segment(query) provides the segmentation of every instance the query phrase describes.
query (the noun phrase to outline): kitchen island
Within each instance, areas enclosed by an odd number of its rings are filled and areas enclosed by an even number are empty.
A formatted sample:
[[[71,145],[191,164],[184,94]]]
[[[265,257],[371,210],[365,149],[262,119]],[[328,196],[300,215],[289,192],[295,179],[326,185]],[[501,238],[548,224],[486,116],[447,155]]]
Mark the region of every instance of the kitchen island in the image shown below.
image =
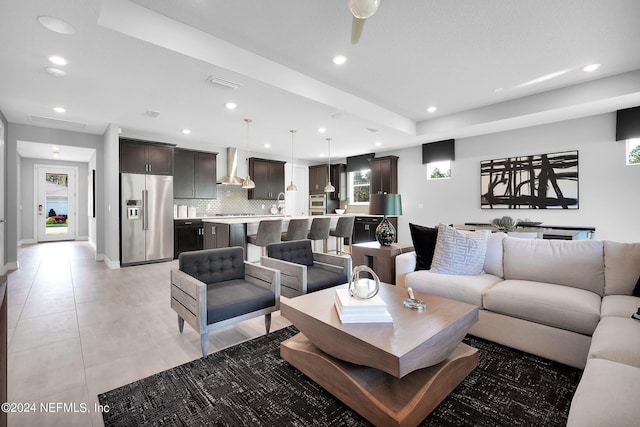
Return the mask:
[[[237,216],[223,217],[203,218],[204,228],[204,249],[237,246],[242,246],[245,250],[245,256],[248,261],[254,262],[259,261],[261,254],[261,249],[253,245],[247,245],[247,235],[253,234],[257,233],[259,223],[263,220],[282,220],[282,232],[287,230],[289,220],[294,219],[309,219],[309,228],[313,218],[327,217],[331,218],[331,227],[334,228],[340,215],[334,214],[323,216],[306,216],[302,215],[296,216],[270,215]],[[328,238],[328,251],[335,251],[336,247],[335,238]]]

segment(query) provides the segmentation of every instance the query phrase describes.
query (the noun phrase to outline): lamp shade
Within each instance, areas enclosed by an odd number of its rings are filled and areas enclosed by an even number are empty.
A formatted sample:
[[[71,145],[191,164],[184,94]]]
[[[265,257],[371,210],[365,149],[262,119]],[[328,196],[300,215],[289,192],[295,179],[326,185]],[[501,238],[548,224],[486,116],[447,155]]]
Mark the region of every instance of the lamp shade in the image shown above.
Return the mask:
[[[369,204],[369,214],[376,215],[401,215],[402,213],[401,194],[371,194]]]

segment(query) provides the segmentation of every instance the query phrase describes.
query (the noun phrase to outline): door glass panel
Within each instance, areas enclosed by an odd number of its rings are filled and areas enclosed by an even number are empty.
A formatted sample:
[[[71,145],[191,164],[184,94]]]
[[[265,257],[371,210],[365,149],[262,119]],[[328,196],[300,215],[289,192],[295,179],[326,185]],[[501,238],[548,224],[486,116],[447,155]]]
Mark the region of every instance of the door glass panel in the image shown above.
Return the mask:
[[[45,173],[46,182],[45,199],[45,205],[47,216],[45,221],[46,227],[45,235],[54,235],[67,234],[69,227],[68,221],[69,205],[69,192],[68,175],[60,173]]]

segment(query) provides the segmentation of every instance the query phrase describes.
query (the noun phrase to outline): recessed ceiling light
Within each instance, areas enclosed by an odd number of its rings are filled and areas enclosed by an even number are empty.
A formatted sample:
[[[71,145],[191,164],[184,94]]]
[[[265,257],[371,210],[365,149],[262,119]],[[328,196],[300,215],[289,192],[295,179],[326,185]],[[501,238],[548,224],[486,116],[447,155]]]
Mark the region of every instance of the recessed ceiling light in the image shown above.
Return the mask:
[[[67,74],[66,71],[57,68],[51,67],[49,67],[45,70],[51,75],[57,77],[61,77],[66,75]]]
[[[334,56],[332,60],[333,60],[334,64],[338,65],[342,65],[347,62],[347,57],[343,55],[338,55]]]
[[[67,64],[67,60],[64,58],[60,56],[54,55],[52,55],[48,57],[48,59],[51,63],[62,66]]]
[[[74,27],[70,24],[60,19],[54,17],[48,16],[40,16],[37,21],[45,28],[51,31],[61,34],[74,34],[76,31]]]
[[[375,146],[379,146],[378,147],[382,145],[383,144],[379,141],[376,141],[375,144]]]
[[[191,130],[189,129],[183,129],[182,132],[184,135],[189,135],[191,132]]]
[[[59,158],[60,157],[59,153],[54,153],[53,156],[55,158]]]
[[[427,112],[432,113],[436,111],[437,109],[437,107],[433,106],[431,106],[427,108]]]
[[[225,105],[226,108],[230,110],[234,110],[237,106],[237,104],[233,102],[227,102]]]
[[[264,146],[266,148],[270,148],[271,146],[271,144],[267,143],[265,143]]]
[[[58,107],[54,107],[53,110],[58,113],[65,113],[66,111],[67,110],[63,107],[57,106]]]
[[[318,128],[318,132],[321,133],[325,133],[327,129],[323,127],[319,127],[321,128]]]
[[[55,146],[54,147],[53,145],[52,150],[54,153],[58,153],[59,151],[59,147]]]
[[[588,72],[594,71],[595,70],[599,68],[601,64],[599,64],[595,63],[597,64],[592,64],[588,65],[583,68],[583,71]]]

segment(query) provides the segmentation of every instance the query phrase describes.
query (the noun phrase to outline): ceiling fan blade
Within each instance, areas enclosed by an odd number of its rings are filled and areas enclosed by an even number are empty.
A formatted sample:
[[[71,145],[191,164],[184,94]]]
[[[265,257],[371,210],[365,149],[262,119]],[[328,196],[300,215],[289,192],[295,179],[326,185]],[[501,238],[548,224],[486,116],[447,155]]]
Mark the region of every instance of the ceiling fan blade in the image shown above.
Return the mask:
[[[354,17],[352,22],[352,26],[351,43],[353,44],[357,44],[359,40],[362,33],[365,21],[365,19],[361,19]]]

